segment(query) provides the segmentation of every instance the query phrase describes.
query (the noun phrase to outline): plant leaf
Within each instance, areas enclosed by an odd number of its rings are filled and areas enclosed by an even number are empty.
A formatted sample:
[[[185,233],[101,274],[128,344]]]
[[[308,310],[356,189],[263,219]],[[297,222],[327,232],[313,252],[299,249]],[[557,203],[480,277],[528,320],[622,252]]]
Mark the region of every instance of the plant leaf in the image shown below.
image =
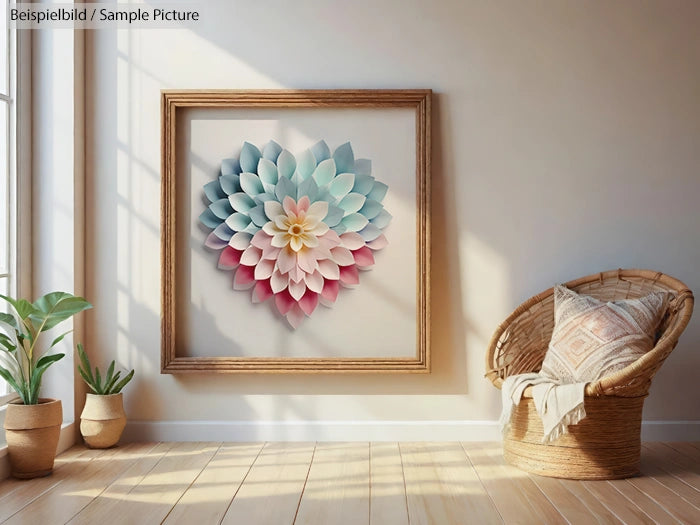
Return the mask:
[[[83,298],[64,292],[53,292],[45,295],[36,300],[33,305],[34,310],[29,316],[32,322],[40,328],[36,332],[46,331],[55,326],[59,323],[84,310],[93,306]]]
[[[132,371],[120,382],[114,387],[113,393],[116,394],[120,392],[123,388],[132,378],[134,374],[134,370],[130,370]]]
[[[29,392],[30,404],[35,404],[38,400],[38,394],[43,374],[50,365],[63,358],[66,354],[61,353],[55,354],[46,355],[39,359],[33,371],[32,372],[29,384]]]
[[[0,298],[4,299],[6,301],[11,304],[21,319],[25,319],[31,315],[35,311],[35,307],[28,301],[24,299],[20,299],[16,300],[6,296],[0,294]]]
[[[13,388],[22,399],[22,400],[26,405],[26,399],[24,398],[22,389],[13,376],[10,371],[0,365],[0,376]]]

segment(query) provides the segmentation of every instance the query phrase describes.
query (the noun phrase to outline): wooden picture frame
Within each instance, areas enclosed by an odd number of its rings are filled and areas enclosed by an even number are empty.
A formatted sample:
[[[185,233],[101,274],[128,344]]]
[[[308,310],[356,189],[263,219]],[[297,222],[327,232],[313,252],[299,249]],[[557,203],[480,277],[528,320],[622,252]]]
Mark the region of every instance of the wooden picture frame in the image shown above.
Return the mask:
[[[379,373],[425,373],[430,371],[430,114],[432,90],[165,90],[161,92],[162,141],[161,244],[162,277],[161,282],[162,318],[161,337],[161,373],[171,374],[190,373],[227,373],[236,372],[251,373],[362,372]],[[178,221],[185,220],[177,206],[178,193],[183,186],[177,183],[182,133],[177,126],[178,115],[194,108],[262,108],[343,109],[362,108],[380,111],[395,108],[412,109],[415,113],[415,181],[416,303],[416,355],[412,357],[312,357],[248,357],[233,355],[229,356],[203,357],[178,354],[181,344],[178,339],[178,313],[180,288],[178,266]]]

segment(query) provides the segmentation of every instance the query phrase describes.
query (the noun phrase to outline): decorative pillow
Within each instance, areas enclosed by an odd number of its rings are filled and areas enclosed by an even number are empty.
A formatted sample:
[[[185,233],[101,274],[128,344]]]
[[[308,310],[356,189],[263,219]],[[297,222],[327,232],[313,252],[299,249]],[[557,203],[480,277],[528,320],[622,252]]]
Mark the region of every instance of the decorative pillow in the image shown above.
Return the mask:
[[[591,382],[624,368],[653,348],[656,330],[662,319],[667,307],[669,296],[667,292],[654,292],[644,297],[610,302],[604,302],[590,296],[579,294],[559,284],[554,289],[555,311],[555,324],[551,340],[540,373],[566,383]]]

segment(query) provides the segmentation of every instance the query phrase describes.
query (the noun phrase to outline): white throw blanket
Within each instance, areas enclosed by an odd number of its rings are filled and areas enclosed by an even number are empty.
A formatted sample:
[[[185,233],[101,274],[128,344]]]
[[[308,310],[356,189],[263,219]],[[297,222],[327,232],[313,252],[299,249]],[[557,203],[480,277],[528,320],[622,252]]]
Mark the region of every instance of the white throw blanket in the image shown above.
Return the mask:
[[[513,407],[519,403],[525,389],[529,386],[533,386],[533,398],[536,409],[542,421],[544,430],[543,443],[550,443],[562,435],[568,433],[568,425],[576,424],[585,417],[584,400],[585,383],[561,384],[554,380],[536,373],[530,373],[506,377],[502,387],[502,399],[503,407],[500,419],[501,430],[505,434],[510,424],[510,420]]]

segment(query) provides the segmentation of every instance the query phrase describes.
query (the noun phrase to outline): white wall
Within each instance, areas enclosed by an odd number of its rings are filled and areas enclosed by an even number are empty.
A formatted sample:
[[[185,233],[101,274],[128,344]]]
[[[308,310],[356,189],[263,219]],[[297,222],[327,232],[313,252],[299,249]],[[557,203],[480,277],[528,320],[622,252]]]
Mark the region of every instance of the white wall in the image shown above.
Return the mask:
[[[125,395],[132,437],[158,436],[202,438],[218,428],[220,438],[334,437],[329,421],[374,422],[375,434],[393,439],[419,435],[403,429],[420,427],[429,438],[494,438],[494,426],[480,423],[498,418],[499,394],[483,377],[485,345],[496,326],[521,301],[555,283],[617,266],[661,269],[700,291],[700,100],[700,35],[697,31],[698,2],[510,1],[265,1],[201,3],[204,22],[192,30],[92,31],[87,34],[87,296],[96,306],[87,316],[89,352],[138,370]],[[162,88],[430,88],[435,91],[433,129],[433,373],[425,376],[160,375],[159,239],[160,139],[159,93]],[[644,412],[647,420],[700,421],[698,381],[700,324],[696,317],[655,381]],[[387,428],[376,423],[384,420],[409,422]],[[336,424],[336,435],[354,435]],[[188,427],[177,422],[210,421]],[[264,427],[243,422],[266,421]]]

